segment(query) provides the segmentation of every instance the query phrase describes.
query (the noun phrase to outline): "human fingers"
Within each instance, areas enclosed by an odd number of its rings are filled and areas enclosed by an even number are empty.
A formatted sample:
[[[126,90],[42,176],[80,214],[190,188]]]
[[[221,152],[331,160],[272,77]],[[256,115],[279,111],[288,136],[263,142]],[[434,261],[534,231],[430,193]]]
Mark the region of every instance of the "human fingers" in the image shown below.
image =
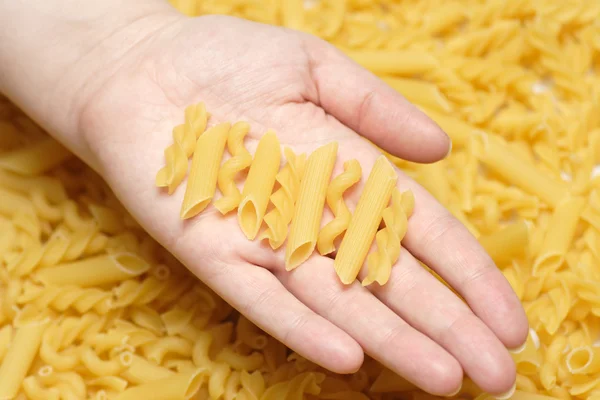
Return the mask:
[[[356,63],[329,44],[314,38],[306,38],[306,47],[311,59],[311,72],[317,91],[316,102],[327,112],[358,133],[393,155],[415,162],[432,162],[442,159],[449,153],[451,145],[450,139],[437,124],[401,95],[376,76]]]
[[[434,199],[428,192],[415,182],[401,174],[399,180],[400,187],[404,190],[410,189],[415,194],[415,206],[413,214],[409,220],[407,233],[403,244],[413,255],[435,271],[463,297],[477,316],[484,321],[503,343],[507,348],[517,348],[526,340],[528,329],[528,322],[521,304],[508,282],[482,247],[466,228],[447,210]]]
[[[358,370],[363,360],[363,352],[358,343],[342,330],[307,307],[290,293],[275,277],[268,269],[243,262],[227,265],[213,265],[209,267],[202,267],[199,272],[192,263],[186,263],[193,272],[197,271],[200,278],[220,296],[255,324],[269,334],[309,360],[327,369],[337,373],[352,373]]]
[[[300,300],[313,310],[345,331],[357,341],[367,353],[397,373],[424,390],[437,395],[448,395],[457,391],[462,381],[462,370],[460,365],[447,351],[427,337],[414,329],[358,283],[345,287],[337,278],[330,258],[313,255],[309,260],[291,272],[287,272],[281,268],[276,273],[281,282]]]
[[[482,389],[489,393],[496,394],[506,393],[515,382],[516,374],[514,363],[504,346],[489,328],[470,310],[468,306],[424,268],[417,261],[406,249],[402,249],[399,260],[393,268],[389,281],[383,287],[375,283],[368,287],[378,298],[414,328],[425,334],[443,347],[459,361],[467,375]]]

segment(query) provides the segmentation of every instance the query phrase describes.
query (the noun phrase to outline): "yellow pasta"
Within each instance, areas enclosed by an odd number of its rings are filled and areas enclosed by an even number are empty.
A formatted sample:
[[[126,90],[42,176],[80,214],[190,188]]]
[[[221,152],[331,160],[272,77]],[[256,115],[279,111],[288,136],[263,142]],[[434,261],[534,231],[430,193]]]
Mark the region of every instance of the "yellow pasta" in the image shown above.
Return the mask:
[[[188,163],[188,158],[193,154],[196,141],[206,128],[207,123],[209,116],[203,103],[188,106],[185,111],[185,123],[174,128],[173,133],[174,143],[165,150],[165,158],[168,164],[158,172],[156,178],[156,186],[163,187],[167,186],[169,194],[172,194],[184,178],[187,171]]]
[[[272,249],[279,249],[287,237],[288,231],[288,226],[294,214],[295,205],[300,187],[300,181],[303,175],[305,166],[306,158],[304,154],[298,156],[294,154],[292,150],[286,147],[284,153],[286,160],[286,164],[276,176],[276,180],[280,187],[271,195],[270,200],[274,208],[265,215],[264,220],[266,227],[265,232],[259,236],[259,240],[268,239]]]
[[[412,213],[414,206],[414,196],[410,190],[402,194],[396,189],[392,193],[391,205],[382,211],[382,217],[386,227],[378,231],[375,237],[377,245],[377,250],[371,253],[367,258],[368,275],[362,282],[362,286],[367,286],[376,281],[381,285],[385,285],[390,277],[392,267],[399,258],[401,249],[401,242],[408,228],[408,219]]]
[[[335,141],[316,150],[308,157],[300,185],[298,197],[290,229],[290,233],[286,251],[286,270],[292,270],[309,258],[316,246],[329,182],[334,167],[338,145]]]
[[[577,225],[586,201],[582,198],[572,197],[566,197],[557,204],[552,217],[539,254],[533,266],[532,273],[535,276],[541,276],[557,270],[563,262],[567,250],[574,236]]]
[[[172,4],[188,15],[227,14],[263,23],[283,25],[319,35],[396,88],[441,126],[453,141],[452,153],[441,162],[425,165],[408,162],[382,151],[402,172],[422,185],[477,237],[522,300],[531,328],[526,345],[510,352],[518,370],[514,399],[599,400],[600,394],[597,360],[600,272],[600,205],[598,92],[600,7],[595,1],[567,2],[556,0],[373,1],[225,0],[170,0]],[[433,398],[368,357],[357,374],[333,375],[288,349],[243,318],[192,276],[182,265],[148,237],[111,192],[109,186],[0,95],[0,372],[10,357],[17,357],[17,367],[33,352],[27,371],[17,380],[16,399],[115,399],[120,395],[141,398],[184,398],[195,390],[186,391],[186,379],[199,367],[202,372],[194,399],[342,399]],[[184,124],[175,127],[166,165],[155,182],[172,193],[187,172],[188,160],[205,128],[209,113],[199,103],[186,108]],[[215,201],[216,209],[233,211],[239,204],[244,172],[252,158],[243,146],[247,125],[235,123],[225,140],[232,158],[216,168],[215,181],[224,197]],[[275,193],[266,193],[265,235],[275,226],[282,246],[290,220],[280,225],[274,217],[288,213],[301,183],[301,173],[290,179],[288,162],[273,175]],[[15,355],[13,345],[30,321],[48,320],[37,349]],[[85,264],[90,261],[124,254],[141,258],[147,266],[134,273],[116,272],[114,262]],[[79,282],[61,276],[61,268],[81,262],[99,274],[79,272]],[[457,398],[489,399],[470,379],[465,379]],[[168,382],[179,382],[177,390],[169,391]],[[338,204],[349,194],[339,191]],[[241,368],[257,368],[251,374]],[[319,252],[322,234],[316,239]]]
[[[256,151],[242,192],[241,199],[238,210],[238,221],[242,231],[248,239],[253,240],[258,233],[268,206],[269,201],[280,165],[280,160],[281,154],[278,140],[274,131],[268,131],[260,140]]]
[[[230,123],[224,123],[215,126],[209,129],[197,140],[187,185],[180,215],[182,219],[188,219],[202,212],[208,205],[212,199],[215,193],[217,184],[218,174],[230,127]]]
[[[439,62],[434,56],[429,53],[417,50],[387,51],[382,51],[354,50],[346,52],[351,58],[366,68],[376,73],[410,76],[431,70],[437,67]]]
[[[566,365],[570,373],[575,374],[592,374],[600,372],[600,347],[583,346],[583,347],[574,348],[566,355],[565,360]]]
[[[528,244],[529,238],[529,230],[525,221],[521,221],[509,225],[491,234],[477,238],[480,243],[495,262],[499,265],[523,254]]]
[[[126,253],[120,253],[112,255],[100,256],[44,269],[37,273],[36,277],[41,282],[47,285],[54,285],[61,286],[76,285],[82,287],[87,287],[122,281],[142,274],[150,269],[150,265],[137,255]]]
[[[228,150],[231,156],[223,165],[218,175],[218,186],[223,195],[223,197],[215,201],[214,206],[223,214],[230,212],[238,206],[241,200],[241,194],[237,187],[235,180],[236,174],[248,168],[252,162],[252,157],[243,145],[244,139],[250,129],[249,123],[239,122],[232,126],[227,142]]]
[[[355,280],[366,257],[381,220],[384,209],[388,203],[397,180],[396,172],[385,156],[380,156],[375,163],[365,184],[364,188],[334,262],[335,270],[343,284],[350,284]]]
[[[351,218],[351,214],[343,199],[343,194],[360,180],[362,173],[361,167],[357,160],[349,160],[344,163],[344,172],[334,178],[331,182],[327,190],[327,205],[334,215],[334,219],[322,228],[318,236],[317,247],[320,254],[324,255],[332,253],[335,249],[334,241],[345,232],[349,224]]]
[[[388,85],[396,90],[413,103],[438,111],[445,112],[451,112],[453,109],[451,104],[439,90],[437,86],[432,84],[411,79],[388,77],[384,77],[383,79]]]
[[[165,378],[140,385],[126,390],[117,396],[115,400],[136,400],[146,398],[150,398],[158,400],[185,399],[191,398],[199,389],[204,378],[205,370],[196,370],[191,372],[178,374]]]
[[[11,399],[16,396],[20,386],[28,371],[36,355],[41,342],[44,331],[47,326],[47,322],[41,321],[32,322],[17,329],[9,349],[0,366],[0,399]]]
[[[32,145],[12,152],[0,154],[0,168],[23,175],[37,175],[45,172],[62,163],[67,159],[73,157],[71,153],[56,141],[50,138],[45,138]]]

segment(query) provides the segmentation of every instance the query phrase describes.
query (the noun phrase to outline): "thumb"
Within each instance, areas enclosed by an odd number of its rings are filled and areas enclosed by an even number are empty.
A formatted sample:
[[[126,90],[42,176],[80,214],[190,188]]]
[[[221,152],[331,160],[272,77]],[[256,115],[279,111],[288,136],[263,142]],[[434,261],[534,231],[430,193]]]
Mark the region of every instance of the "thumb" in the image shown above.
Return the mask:
[[[311,61],[312,77],[317,90],[317,102],[326,112],[389,153],[410,161],[428,163],[443,159],[449,152],[451,145],[450,139],[439,126],[405,98],[376,76],[353,61],[331,45],[318,39],[310,37],[305,39],[308,41],[306,48]]]

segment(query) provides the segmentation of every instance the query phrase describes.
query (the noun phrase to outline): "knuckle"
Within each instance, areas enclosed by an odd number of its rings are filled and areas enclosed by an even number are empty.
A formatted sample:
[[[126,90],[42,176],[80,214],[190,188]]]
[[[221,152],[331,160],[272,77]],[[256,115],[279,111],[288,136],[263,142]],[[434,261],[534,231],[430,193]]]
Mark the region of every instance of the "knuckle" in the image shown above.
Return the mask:
[[[267,287],[259,293],[257,297],[253,300],[247,302],[242,305],[240,312],[250,319],[252,318],[258,309],[263,308],[268,304],[274,301],[274,300],[278,295],[281,290],[277,287]]]
[[[444,215],[433,219],[424,230],[420,241],[425,248],[429,248],[430,246],[434,246],[440,242],[443,242],[448,235],[461,226],[460,222],[449,213],[444,213]]]
[[[372,111],[372,107],[374,99],[378,93],[374,90],[370,90],[370,91],[366,93],[363,97],[359,106],[357,116],[358,116],[357,129],[360,133],[362,131],[368,117]]]
[[[304,312],[306,313],[299,314],[294,318],[288,328],[285,332],[282,338],[282,342],[287,343],[291,343],[293,335],[304,331],[304,328],[308,323],[310,319],[310,316],[308,312]]]
[[[403,323],[398,323],[392,327],[386,332],[383,335],[380,341],[378,350],[381,352],[386,352],[391,348],[399,347],[396,345],[398,342],[404,341],[407,331],[408,325]]]

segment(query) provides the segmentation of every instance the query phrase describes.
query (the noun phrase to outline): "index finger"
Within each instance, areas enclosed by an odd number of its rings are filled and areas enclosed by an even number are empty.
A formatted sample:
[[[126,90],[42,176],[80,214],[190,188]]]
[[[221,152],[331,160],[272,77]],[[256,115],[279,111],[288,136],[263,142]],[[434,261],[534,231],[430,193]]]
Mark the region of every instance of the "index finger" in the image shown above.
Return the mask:
[[[528,332],[528,323],[527,318],[518,298],[503,275],[486,252],[464,225],[460,222],[431,195],[422,187],[412,180],[400,173],[399,184],[402,190],[410,189],[415,195],[415,206],[413,214],[409,221],[408,231],[403,243],[412,254],[436,272],[465,299],[473,311],[497,336],[507,348],[517,348],[525,342]]]

